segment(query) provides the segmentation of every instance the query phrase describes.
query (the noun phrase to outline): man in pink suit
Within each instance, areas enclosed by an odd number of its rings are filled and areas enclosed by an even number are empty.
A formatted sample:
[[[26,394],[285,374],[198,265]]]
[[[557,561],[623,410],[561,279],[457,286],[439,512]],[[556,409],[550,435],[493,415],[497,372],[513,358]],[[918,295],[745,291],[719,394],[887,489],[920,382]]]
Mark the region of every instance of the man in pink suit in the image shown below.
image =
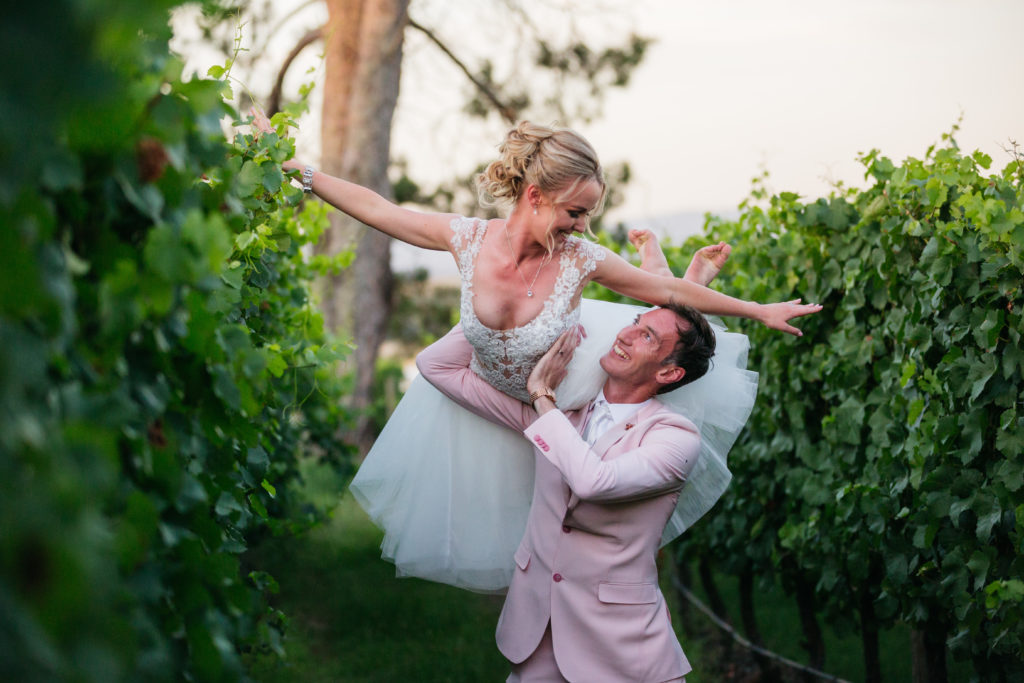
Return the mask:
[[[417,363],[422,374],[442,392],[471,411],[522,432],[535,446],[536,476],[526,532],[514,556],[516,567],[497,627],[497,647],[514,665],[508,681],[637,682],[659,683],[681,681],[691,668],[671,628],[669,611],[658,585],[656,557],[661,535],[699,451],[700,436],[692,422],[662,406],[653,396],[701,377],[706,371],[715,346],[714,335],[701,314],[689,307],[671,306],[647,311],[619,333],[609,352],[599,362],[609,377],[598,397],[582,409],[563,413],[555,406],[555,392],[578,340],[575,330],[560,337],[534,369],[527,382],[533,406],[520,402],[492,388],[468,369],[473,351],[458,328],[419,355]]]

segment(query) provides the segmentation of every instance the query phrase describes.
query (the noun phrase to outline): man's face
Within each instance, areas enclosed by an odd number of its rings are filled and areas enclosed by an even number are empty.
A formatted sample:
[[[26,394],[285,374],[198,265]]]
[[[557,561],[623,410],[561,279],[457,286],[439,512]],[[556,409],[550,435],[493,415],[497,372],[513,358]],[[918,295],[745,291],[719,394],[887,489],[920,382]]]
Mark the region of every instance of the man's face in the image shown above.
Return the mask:
[[[638,316],[634,323],[619,332],[609,352],[601,358],[600,365],[611,378],[636,386],[648,383],[661,370],[667,366],[661,365],[679,339],[678,331],[679,317],[669,309],[655,309]]]

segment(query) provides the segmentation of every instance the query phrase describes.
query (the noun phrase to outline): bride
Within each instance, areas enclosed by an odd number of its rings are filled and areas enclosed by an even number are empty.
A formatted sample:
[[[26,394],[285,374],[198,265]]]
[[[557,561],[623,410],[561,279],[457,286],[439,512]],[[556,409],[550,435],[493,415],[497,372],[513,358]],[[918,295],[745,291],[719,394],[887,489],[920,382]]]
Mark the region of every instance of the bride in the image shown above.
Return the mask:
[[[581,323],[586,334],[559,392],[559,408],[578,407],[594,396],[604,380],[596,360],[609,346],[614,334],[637,314],[638,307],[581,300],[583,287],[591,280],[624,295],[656,305],[672,301],[688,304],[707,314],[747,317],[771,328],[800,335],[788,320],[817,312],[821,306],[793,301],[763,304],[738,300],[705,287],[729,253],[724,243],[701,250],[684,279],[673,278],[655,241],[633,235],[644,257],[645,269],[634,267],[612,251],[579,237],[603,206],[606,189],[602,168],[591,145],[574,131],[522,122],[508,133],[495,159],[476,180],[483,200],[508,206],[507,218],[488,220],[410,210],[396,205],[367,188],[325,174],[294,159],[284,163],[285,170],[302,170],[303,188],[365,224],[412,245],[452,253],[462,280],[461,325],[475,351],[471,368],[497,389],[526,402],[525,381],[537,361],[561,333]],[[350,489],[373,520],[384,530],[383,556],[395,563],[399,575],[411,575],[481,591],[502,591],[511,576],[512,556],[523,532],[532,489],[532,449],[523,436],[479,418],[449,401],[420,377],[411,385],[355,477]],[[756,375],[745,371],[747,338],[720,330],[714,370],[693,384],[658,398],[699,424],[703,440],[699,469],[692,474],[663,538],[666,543],[698,519],[721,495],[730,478],[724,458],[749,413],[756,391]],[[254,125],[263,132],[273,130],[264,114],[253,109]]]

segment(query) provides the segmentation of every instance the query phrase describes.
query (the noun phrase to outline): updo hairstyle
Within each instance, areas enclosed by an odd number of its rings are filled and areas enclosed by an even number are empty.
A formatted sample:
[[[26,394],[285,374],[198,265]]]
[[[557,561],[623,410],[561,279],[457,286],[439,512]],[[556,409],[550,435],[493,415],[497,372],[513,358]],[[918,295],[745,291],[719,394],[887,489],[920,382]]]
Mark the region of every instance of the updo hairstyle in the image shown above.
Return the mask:
[[[579,185],[593,179],[601,185],[602,195],[592,215],[598,214],[603,207],[606,190],[604,174],[596,153],[588,141],[574,131],[564,128],[554,128],[523,121],[510,131],[499,148],[499,159],[491,163],[475,178],[481,203],[485,207],[497,204],[513,205],[528,185],[533,184],[558,201],[572,194]]]

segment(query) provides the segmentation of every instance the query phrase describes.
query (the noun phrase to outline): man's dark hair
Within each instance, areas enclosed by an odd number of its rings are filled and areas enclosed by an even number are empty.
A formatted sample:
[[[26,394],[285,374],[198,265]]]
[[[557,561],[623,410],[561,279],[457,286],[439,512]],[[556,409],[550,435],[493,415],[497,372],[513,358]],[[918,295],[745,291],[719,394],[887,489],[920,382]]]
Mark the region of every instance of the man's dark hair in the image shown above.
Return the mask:
[[[673,349],[662,362],[663,365],[674,365],[685,370],[684,377],[678,381],[664,386],[658,390],[657,394],[662,394],[699,379],[708,371],[711,359],[715,351],[716,342],[714,333],[707,321],[701,313],[690,306],[671,302],[661,307],[673,311],[680,319],[677,323],[678,340]]]

